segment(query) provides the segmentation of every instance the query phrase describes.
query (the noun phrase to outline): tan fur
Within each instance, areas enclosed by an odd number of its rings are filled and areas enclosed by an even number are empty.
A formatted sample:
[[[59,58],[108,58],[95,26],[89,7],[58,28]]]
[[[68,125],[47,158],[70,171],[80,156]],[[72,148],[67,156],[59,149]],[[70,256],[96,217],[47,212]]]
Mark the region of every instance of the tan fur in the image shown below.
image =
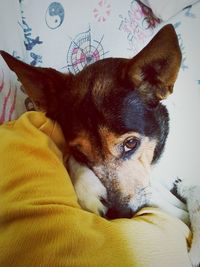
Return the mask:
[[[92,144],[92,142],[90,136],[87,132],[83,131],[82,131],[78,133],[77,137],[73,140],[69,142],[69,146],[72,147],[76,147],[77,150],[81,152],[85,155],[90,159],[98,160],[98,156],[96,152],[95,154],[95,148]]]

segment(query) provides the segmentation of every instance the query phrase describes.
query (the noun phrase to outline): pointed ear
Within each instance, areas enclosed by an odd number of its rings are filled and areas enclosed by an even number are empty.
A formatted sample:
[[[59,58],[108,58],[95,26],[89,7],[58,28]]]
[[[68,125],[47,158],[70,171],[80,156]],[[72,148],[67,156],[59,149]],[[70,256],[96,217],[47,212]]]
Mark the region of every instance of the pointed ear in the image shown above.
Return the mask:
[[[59,100],[61,97],[63,91],[67,85],[67,81],[70,75],[63,74],[53,69],[49,68],[45,68],[35,67],[27,64],[15,58],[6,52],[1,50],[0,53],[4,59],[11,70],[15,72],[30,98],[34,101],[37,107],[42,110],[47,112],[47,114],[56,112]],[[55,115],[53,115],[49,117],[51,117]]]
[[[128,62],[128,74],[129,78],[139,92],[143,97],[145,101],[151,105],[156,105],[160,100],[164,99],[173,92],[173,87],[177,77],[181,62],[181,53],[179,45],[177,36],[174,29],[172,25],[166,25],[161,29],[144,49],[132,59]]]

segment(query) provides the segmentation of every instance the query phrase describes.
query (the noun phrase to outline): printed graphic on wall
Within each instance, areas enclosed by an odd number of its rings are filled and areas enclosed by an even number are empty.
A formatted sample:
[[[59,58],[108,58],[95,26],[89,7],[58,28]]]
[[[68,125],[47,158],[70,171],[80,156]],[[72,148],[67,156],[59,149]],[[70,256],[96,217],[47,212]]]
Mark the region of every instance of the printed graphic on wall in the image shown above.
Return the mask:
[[[63,22],[65,13],[64,10],[63,6],[58,2],[52,2],[49,6],[46,12],[45,19],[47,26],[51,29],[55,29],[59,27]]]
[[[28,51],[32,50],[35,45],[42,44],[43,42],[41,41],[39,36],[33,37],[32,34],[32,29],[28,24],[26,21],[26,17],[24,16],[22,16],[22,24],[19,25],[23,28],[24,34],[25,39],[24,44],[26,48],[27,52]]]
[[[105,22],[107,20],[111,13],[111,4],[106,0],[100,0],[97,5],[94,9],[93,12],[95,19],[99,22]]]
[[[86,32],[83,32],[77,35],[71,42],[67,55],[67,67],[69,71],[70,72],[74,74],[78,73],[80,71],[86,66],[99,60],[104,58],[105,54],[109,52],[104,52],[104,49],[102,44],[103,40],[103,37],[99,40],[92,39],[91,31],[90,27]]]
[[[27,52],[30,56],[31,59],[32,57],[32,61],[30,61],[30,64],[34,66],[39,65],[37,64],[42,63],[42,56],[37,54],[34,52],[34,48],[38,46],[39,45],[43,44],[43,42],[44,41],[40,40],[40,36],[35,36],[32,31],[32,29],[28,22],[23,10],[24,6],[23,8],[24,1],[21,0],[21,18],[22,20],[18,22],[22,29],[23,29],[24,35],[24,44]],[[17,58],[17,55],[13,55],[16,56]]]
[[[125,17],[122,15],[119,16],[121,20],[120,27],[119,25],[119,30],[122,31],[127,34],[127,38],[129,46],[128,49],[137,53],[141,48],[147,41],[149,37],[153,36],[154,30],[154,29],[160,22],[160,20],[154,16],[151,10],[147,7],[134,0],[131,3],[130,8],[128,11],[128,15],[129,16]]]

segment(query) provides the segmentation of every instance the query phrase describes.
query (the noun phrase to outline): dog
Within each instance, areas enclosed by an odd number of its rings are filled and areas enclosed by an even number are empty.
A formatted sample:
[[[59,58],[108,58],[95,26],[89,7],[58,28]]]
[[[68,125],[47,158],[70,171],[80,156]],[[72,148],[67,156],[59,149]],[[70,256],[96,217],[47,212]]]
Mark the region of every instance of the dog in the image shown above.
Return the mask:
[[[0,51],[2,56],[12,71],[16,73],[27,93],[39,109],[46,112],[46,116],[58,122],[63,132],[67,145],[66,152],[67,164],[80,205],[85,209],[103,216],[108,219],[123,218],[130,218],[141,208],[151,204],[150,175],[152,166],[158,161],[164,149],[169,130],[169,113],[161,101],[169,96],[173,91],[174,84],[177,78],[181,62],[181,53],[176,33],[172,25],[166,25],[159,31],[144,49],[131,59],[119,58],[106,58],[89,65],[76,75],[63,73],[51,68],[34,67],[16,59],[4,51]],[[180,180],[175,180],[173,191],[186,202],[190,217],[190,221],[193,234],[193,241],[189,253],[193,266],[200,266],[200,191],[199,187],[185,183]]]

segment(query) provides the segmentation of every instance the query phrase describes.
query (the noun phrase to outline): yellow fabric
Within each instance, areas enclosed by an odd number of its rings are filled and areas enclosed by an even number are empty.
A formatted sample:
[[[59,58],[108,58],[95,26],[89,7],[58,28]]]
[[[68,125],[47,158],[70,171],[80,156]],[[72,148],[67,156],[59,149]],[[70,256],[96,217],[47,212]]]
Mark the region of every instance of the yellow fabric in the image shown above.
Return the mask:
[[[59,127],[42,113],[38,112],[27,112],[17,120],[0,126],[0,267],[39,267],[62,267],[66,266],[75,267],[123,267],[127,266],[144,267],[187,267],[191,266],[189,260],[187,252],[187,241],[190,235],[189,229],[180,221],[169,216],[157,209],[148,208],[142,210],[134,219],[121,219],[110,221],[83,210],[79,206],[68,174],[62,163],[62,152],[65,142]]]

